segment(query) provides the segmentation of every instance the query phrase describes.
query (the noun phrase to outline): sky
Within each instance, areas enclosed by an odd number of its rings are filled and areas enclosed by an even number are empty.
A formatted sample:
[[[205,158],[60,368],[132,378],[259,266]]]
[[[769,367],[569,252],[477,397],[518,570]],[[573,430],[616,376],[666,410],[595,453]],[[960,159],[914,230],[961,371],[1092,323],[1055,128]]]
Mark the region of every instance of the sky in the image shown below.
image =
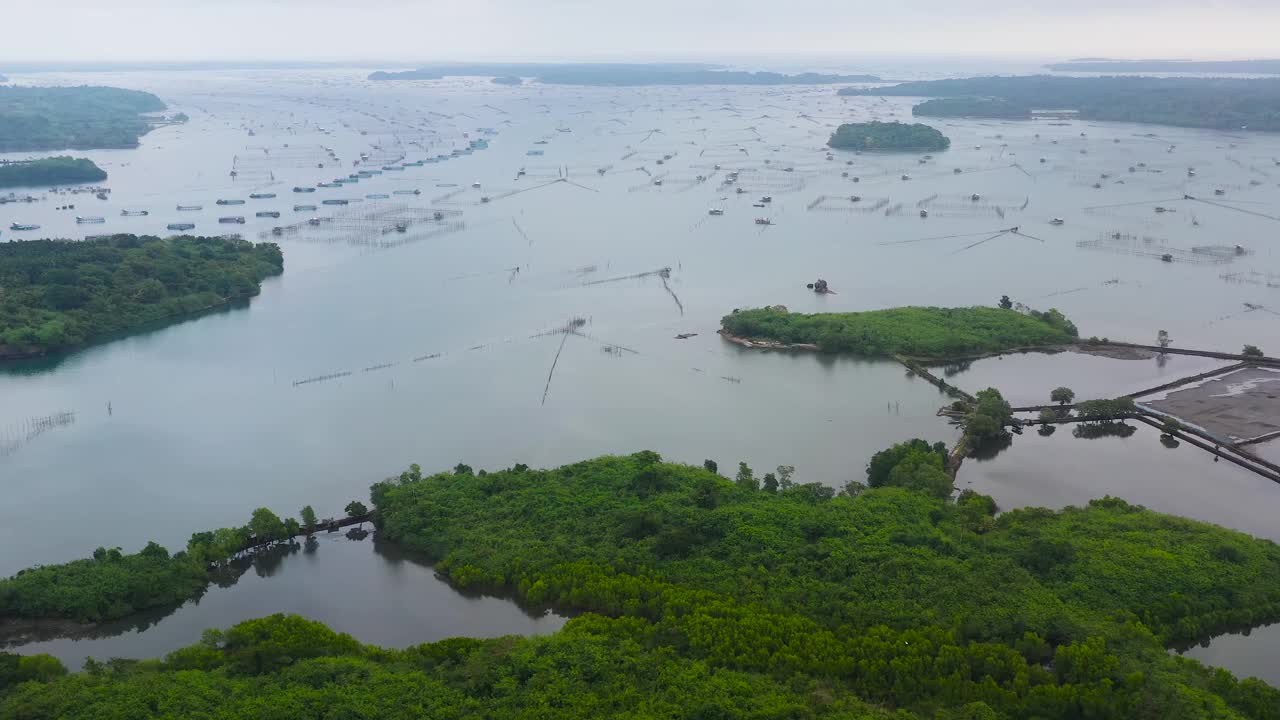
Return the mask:
[[[0,15],[7,29],[0,50],[0,71],[6,62],[102,61],[394,61],[407,67],[430,61],[530,60],[609,61],[689,60],[747,64],[789,61],[822,63],[908,57],[1003,58],[1044,61],[1081,57],[1236,59],[1280,56],[1280,0],[881,0],[421,0],[0,0]]]

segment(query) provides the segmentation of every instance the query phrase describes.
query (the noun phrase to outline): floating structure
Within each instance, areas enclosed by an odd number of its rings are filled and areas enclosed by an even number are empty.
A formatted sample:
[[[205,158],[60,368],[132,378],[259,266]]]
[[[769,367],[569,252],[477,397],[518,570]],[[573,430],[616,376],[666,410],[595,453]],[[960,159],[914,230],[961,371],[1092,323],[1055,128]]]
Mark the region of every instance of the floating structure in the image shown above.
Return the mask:
[[[105,223],[105,218],[98,216],[76,216],[76,224],[100,224]]]
[[[129,217],[142,216],[148,216],[150,211],[144,210],[126,210],[121,210],[121,215]]]
[[[219,217],[218,222],[222,224],[244,224],[246,219],[242,216],[229,216],[227,217]]]
[[[241,205],[245,204],[245,200],[241,199],[219,199],[215,201],[217,205],[222,206]]]
[[[166,229],[173,231],[186,231],[196,228],[195,224],[191,223],[171,223],[166,226]]]
[[[180,204],[176,206],[177,211],[199,211],[203,209],[203,205],[184,205]]]

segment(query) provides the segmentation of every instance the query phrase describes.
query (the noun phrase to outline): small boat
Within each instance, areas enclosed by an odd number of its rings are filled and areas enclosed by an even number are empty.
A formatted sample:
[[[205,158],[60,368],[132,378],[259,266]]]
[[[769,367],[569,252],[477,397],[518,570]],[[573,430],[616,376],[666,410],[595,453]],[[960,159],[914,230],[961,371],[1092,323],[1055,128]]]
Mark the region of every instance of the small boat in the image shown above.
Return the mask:
[[[405,167],[401,166],[393,166],[389,165],[383,167],[382,170],[387,171],[403,171]]]
[[[408,228],[408,224],[404,222],[399,222],[394,225],[396,231],[401,233],[405,233]]]
[[[906,174],[902,174],[901,176],[901,180],[905,181],[909,181],[911,179],[910,175]]]
[[[100,224],[105,222],[105,218],[98,216],[76,216],[76,224]]]
[[[772,225],[772,221],[768,218],[760,217],[755,219],[755,224],[760,225]]]
[[[276,197],[276,193],[251,193],[249,196],[250,199],[273,199]]]
[[[10,231],[31,231],[40,229],[40,225],[34,224],[23,224],[15,222],[10,225]]]
[[[772,201],[772,197],[770,196],[762,196],[759,201],[761,203],[771,203]]]
[[[763,203],[755,203],[754,202],[753,207],[760,208],[764,208],[767,206]]]
[[[315,217],[307,219],[308,224],[312,226],[317,226],[321,224],[321,218]]]
[[[478,182],[473,182],[471,186],[474,189],[480,189],[481,187],[481,183],[477,181]]]
[[[443,212],[439,211],[435,211],[433,215],[433,219],[437,221],[443,220],[444,216]]]
[[[195,228],[194,223],[171,223],[166,226],[167,229],[173,231],[187,231]]]
[[[218,199],[215,204],[222,206],[237,205],[241,205],[245,204],[245,201],[241,199]]]
[[[327,205],[346,205],[350,202],[345,199],[327,199],[322,201],[322,204]]]
[[[709,215],[714,216],[724,216],[724,210],[717,208],[709,209]]]
[[[295,186],[293,189],[293,193],[312,193],[316,191],[316,188],[312,187]]]
[[[398,195],[420,195],[421,191],[417,189],[410,190],[397,190],[393,191],[393,194]]]
[[[175,207],[179,211],[199,211],[203,209],[203,205],[182,205],[180,204]]]
[[[144,210],[139,210],[135,211],[129,210],[122,210],[121,213],[122,216],[127,216],[131,217],[138,216],[148,216],[150,211]]]
[[[294,205],[292,209],[296,212],[313,211],[317,210],[316,209],[316,205],[310,204],[302,204],[298,205]]]
[[[228,217],[219,217],[218,222],[222,224],[244,224],[246,219],[242,216],[230,216]]]
[[[922,218],[927,218],[929,214],[927,210],[920,210],[918,215]]]
[[[386,194],[376,193],[365,195],[366,199],[374,200],[383,199],[388,199],[390,196]]]
[[[255,217],[264,218],[279,218],[281,214],[279,211],[259,211],[255,213]]]
[[[1213,193],[1217,196],[1221,196],[1225,195],[1225,190],[1221,189],[1215,189]]]
[[[660,179],[655,179],[652,184],[655,186],[662,186],[664,180]]]
[[[543,156],[545,153],[541,150],[530,150],[525,154],[528,156]]]
[[[851,202],[856,203],[861,201],[862,197],[857,195],[853,195],[849,198]]]
[[[98,192],[97,194],[96,192],[96,197],[101,200],[107,200],[108,196],[106,192]]]
[[[980,200],[981,196],[977,193],[973,193],[970,197],[970,201],[976,202]]]
[[[333,188],[342,187],[341,183],[334,181],[336,182],[324,183],[319,183],[317,187],[326,188]]]
[[[1050,225],[1056,225],[1060,226],[1065,224],[1065,220],[1059,217],[1055,217],[1050,220]]]

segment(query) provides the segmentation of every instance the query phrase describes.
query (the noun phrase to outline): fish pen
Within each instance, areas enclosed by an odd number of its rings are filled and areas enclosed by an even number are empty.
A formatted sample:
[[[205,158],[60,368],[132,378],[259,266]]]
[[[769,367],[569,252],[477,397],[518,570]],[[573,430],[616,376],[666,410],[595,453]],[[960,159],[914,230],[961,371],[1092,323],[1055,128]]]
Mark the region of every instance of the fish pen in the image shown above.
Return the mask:
[[[1231,273],[1225,273],[1219,276],[1223,281],[1232,284],[1241,284],[1265,287],[1272,289],[1280,289],[1280,273],[1264,272],[1251,270]]]
[[[1100,234],[1096,239],[1077,241],[1076,248],[1142,257],[1147,257],[1171,263],[1175,262],[1204,265],[1223,264],[1231,262],[1235,255],[1225,256],[1216,254],[1200,253],[1190,250],[1168,246],[1165,239],[1148,236],[1139,236],[1118,232]]]
[[[327,217],[314,217],[301,222],[273,228],[258,235],[260,239],[279,239],[283,237],[310,242],[389,248],[430,237],[464,230],[465,226],[460,210],[416,207],[404,205],[380,205],[376,208],[349,209]]]
[[[23,446],[41,435],[56,429],[68,426],[75,422],[77,415],[73,412],[59,412],[48,416],[35,417],[0,428],[0,457],[6,457],[18,451]]]
[[[838,196],[820,195],[807,205],[806,209],[810,211],[830,211],[847,212],[868,214],[876,212],[887,206],[890,202],[890,198],[886,197],[872,198],[857,196]]]

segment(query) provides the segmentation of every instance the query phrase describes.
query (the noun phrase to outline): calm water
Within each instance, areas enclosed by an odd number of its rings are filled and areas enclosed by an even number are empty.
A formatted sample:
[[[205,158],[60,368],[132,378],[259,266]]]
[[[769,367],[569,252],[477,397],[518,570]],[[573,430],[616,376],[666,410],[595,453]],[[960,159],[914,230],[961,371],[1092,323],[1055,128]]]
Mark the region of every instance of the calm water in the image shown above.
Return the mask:
[[[945,398],[892,363],[744,352],[714,335],[720,317],[733,308],[781,303],[796,311],[857,310],[909,304],[992,304],[1003,294],[1034,307],[1058,306],[1088,335],[1146,341],[1165,328],[1179,345],[1231,348],[1279,337],[1275,219],[1280,200],[1280,138],[1119,124],[940,121],[953,147],[934,156],[826,154],[822,144],[839,121],[909,118],[909,99],[835,98],[832,88],[504,88],[473,80],[374,85],[354,70],[27,75],[17,82],[108,84],[154,91],[192,122],[151,132],[138,150],[86,152],[110,173],[111,200],[82,195],[0,207],[0,223],[39,222],[43,235],[162,231],[166,222],[195,221],[198,232],[220,233],[219,215],[247,215],[246,238],[304,217],[292,204],[389,194],[348,207],[351,213],[405,206],[446,211],[454,233],[412,228],[397,247],[379,247],[385,223],[349,219],[342,234],[303,232],[281,237],[287,267],[249,306],[0,373],[0,481],[6,494],[0,520],[0,573],[85,555],[98,544],[135,549],[151,538],[176,548],[196,529],[243,523],[258,505],[292,515],[305,503],[328,516],[413,461],[432,471],[465,462],[479,468],[557,464],[599,454],[654,449],[673,461],[796,465],[798,479],[836,485],[860,477],[872,452],[913,435],[950,442],[955,431],[934,414]],[[1018,402],[1038,402],[1057,384],[1109,395],[1208,367],[1179,357],[1165,367],[1076,356],[1023,356],[977,362],[956,381],[965,387],[1004,386]],[[1102,452],[1061,456],[1085,478],[1113,477],[1106,491],[1175,512],[1201,511],[1204,497],[1221,508],[1214,520],[1263,535],[1245,520],[1280,498],[1280,488],[1215,483],[1185,475],[1161,507],[1140,493],[1144,477]],[[435,156],[478,137],[478,128],[495,128],[489,150],[304,196],[289,189],[346,175],[362,152],[372,165]],[[1054,468],[1036,458],[1023,474],[1038,487],[1001,504],[1055,504]],[[241,605],[207,622],[220,624],[287,608],[271,599]],[[1205,264],[1192,247],[1239,245],[1250,251],[1226,264]],[[33,432],[30,419],[73,410],[75,421]],[[575,317],[588,318],[584,336],[540,335]],[[279,197],[221,209],[213,201],[263,191]],[[1024,435],[992,468],[1032,452],[1038,440]],[[669,289],[656,277],[589,284],[670,266]],[[1078,248],[1116,233],[1137,238],[1123,247]],[[824,277],[839,294],[815,297],[803,284]],[[742,195],[720,184],[729,169],[741,169]],[[76,226],[76,214],[106,216],[106,225]],[[1189,465],[1205,459],[1186,450],[1167,454]],[[120,218],[121,209],[149,209],[149,217]],[[989,235],[1015,225],[1030,237]],[[262,209],[282,211],[281,220],[253,218]],[[178,204],[203,203],[200,213],[178,213]],[[361,640],[379,641],[374,629],[356,627]],[[1179,200],[1187,192],[1227,206]],[[298,385],[294,382],[340,373],[340,379]]]
[[[375,543],[373,535],[359,542],[337,535],[320,534],[313,546],[294,546],[292,552],[254,563],[228,587],[213,586],[200,600],[191,601],[175,611],[151,613],[124,622],[104,623],[82,639],[51,639],[3,649],[10,652],[53,654],[71,667],[79,667],[86,658],[157,657],[199,641],[203,629],[228,627],[244,619],[277,612],[299,614],[374,645],[401,648],[455,636],[496,637],[511,634],[543,634],[557,631],[567,619],[559,615],[526,613],[508,600],[485,596],[464,596],[436,577],[429,565],[393,546]]]

